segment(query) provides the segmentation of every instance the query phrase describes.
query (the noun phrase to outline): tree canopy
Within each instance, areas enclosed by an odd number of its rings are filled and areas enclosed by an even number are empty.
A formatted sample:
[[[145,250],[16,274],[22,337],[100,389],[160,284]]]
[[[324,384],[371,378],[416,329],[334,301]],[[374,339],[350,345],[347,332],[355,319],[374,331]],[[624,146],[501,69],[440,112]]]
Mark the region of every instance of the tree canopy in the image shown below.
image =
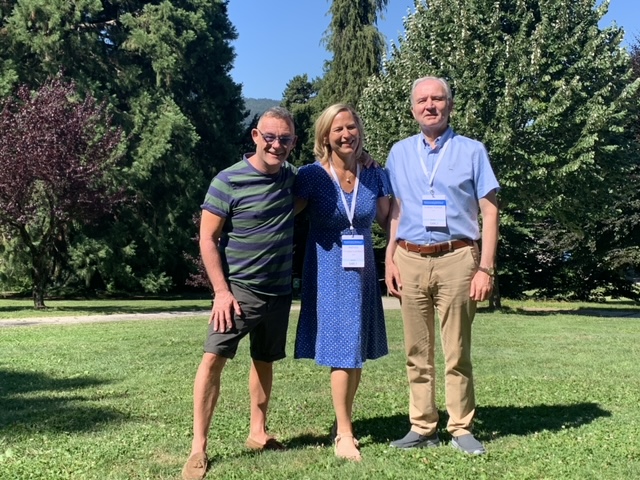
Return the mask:
[[[134,199],[118,216],[118,222],[103,224],[101,228],[85,232],[93,241],[84,240],[76,257],[91,268],[108,290],[147,291],[156,292],[183,283],[189,273],[181,251],[194,251],[192,215],[197,212],[207,186],[215,172],[238,160],[245,113],[240,88],[230,77],[234,54],[230,42],[237,37],[227,15],[227,1],[173,0],[150,1],[132,0],[80,0],[73,2],[57,0],[9,0],[0,3],[0,95],[6,95],[22,82],[34,88],[59,71],[76,82],[80,96],[91,95],[107,102],[114,121],[126,134],[125,154],[119,179]]]
[[[368,146],[377,158],[384,158],[394,142],[419,130],[410,113],[410,91],[413,80],[429,75],[447,78],[453,88],[455,106],[451,121],[457,132],[481,140],[486,144],[503,189],[500,195],[503,223],[500,253],[502,284],[511,295],[534,286],[538,287],[544,256],[552,256],[554,265],[566,264],[579,247],[594,251],[596,247],[590,230],[602,220],[615,214],[608,199],[612,190],[622,184],[632,165],[632,139],[629,133],[632,110],[640,83],[632,81],[629,55],[620,45],[623,33],[618,27],[599,29],[598,22],[606,12],[607,4],[596,6],[594,0],[432,0],[427,3],[416,2],[416,11],[405,22],[406,34],[384,65],[384,72],[370,83],[359,105],[366,128]],[[589,280],[577,274],[577,283]]]

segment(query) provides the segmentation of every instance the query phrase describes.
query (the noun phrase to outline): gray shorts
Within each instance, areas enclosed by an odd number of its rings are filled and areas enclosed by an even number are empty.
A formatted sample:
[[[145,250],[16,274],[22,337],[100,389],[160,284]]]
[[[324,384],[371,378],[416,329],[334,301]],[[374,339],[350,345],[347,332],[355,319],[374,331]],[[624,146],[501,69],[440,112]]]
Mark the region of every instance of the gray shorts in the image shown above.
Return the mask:
[[[252,359],[265,362],[271,362],[285,358],[285,349],[290,309],[292,299],[292,295],[276,296],[266,295],[250,291],[246,288],[235,284],[231,284],[231,291],[238,302],[242,311],[241,317],[234,314],[234,326],[229,332],[216,332],[210,323],[204,346],[204,352],[216,354],[230,359],[235,357],[240,340],[249,333],[250,339],[250,353]]]

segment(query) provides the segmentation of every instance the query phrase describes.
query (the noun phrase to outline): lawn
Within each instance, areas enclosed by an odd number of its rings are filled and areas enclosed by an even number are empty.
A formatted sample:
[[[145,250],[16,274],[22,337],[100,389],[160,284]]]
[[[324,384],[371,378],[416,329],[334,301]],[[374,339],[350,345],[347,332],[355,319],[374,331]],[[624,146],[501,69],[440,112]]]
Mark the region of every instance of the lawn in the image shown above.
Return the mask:
[[[173,297],[148,299],[50,299],[44,301],[47,308],[39,310],[34,309],[33,300],[29,298],[0,298],[0,319],[19,319],[33,317],[53,317],[94,315],[159,313],[176,311],[189,312],[198,312],[211,308],[211,298],[204,296],[190,298],[180,297]]]
[[[327,436],[333,419],[328,386],[328,372],[309,361],[285,360],[277,364],[269,429],[288,445],[288,451],[252,454],[243,447],[248,425],[247,344],[224,372],[222,393],[210,436],[210,479],[640,479],[640,415],[637,365],[640,358],[640,319],[621,315],[606,318],[584,315],[579,309],[569,313],[544,312],[480,313],[474,327],[474,358],[478,412],[476,435],[486,444],[488,455],[470,458],[452,449],[442,421],[441,436],[447,444],[435,450],[396,451],[388,447],[388,442],[406,433],[408,393],[402,349],[401,319],[398,311],[386,312],[391,355],[366,365],[356,403],[355,426],[362,443],[363,463],[356,464],[335,460]],[[178,479],[190,446],[192,381],[201,352],[206,320],[188,317],[183,319],[0,329],[0,479]],[[438,386],[438,405],[444,406],[442,382]],[[295,327],[295,313],[290,331],[290,353]]]
[[[115,298],[97,299],[49,299],[45,300],[46,308],[39,310],[34,309],[32,299],[23,297],[0,298],[0,320],[20,319],[38,317],[54,317],[100,315],[165,313],[178,311],[183,312],[201,312],[211,309],[211,299],[207,294],[191,296],[171,296],[152,298],[131,298],[119,299]],[[503,299],[503,310],[511,312],[536,311],[559,313],[584,313],[599,316],[603,312],[616,311],[620,314],[637,315],[640,311],[639,305],[631,300],[621,299],[611,299],[605,303],[569,302],[562,301],[520,300],[515,301]],[[481,306],[486,307],[489,302],[485,302]]]

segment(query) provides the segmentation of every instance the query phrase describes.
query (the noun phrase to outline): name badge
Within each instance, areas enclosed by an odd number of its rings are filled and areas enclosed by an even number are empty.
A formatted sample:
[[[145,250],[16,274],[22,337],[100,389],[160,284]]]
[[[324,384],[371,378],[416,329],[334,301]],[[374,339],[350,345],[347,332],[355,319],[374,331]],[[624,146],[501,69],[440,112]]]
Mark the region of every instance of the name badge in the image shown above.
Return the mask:
[[[422,197],[422,212],[423,226],[428,227],[447,227],[446,214],[446,199],[444,195],[426,195]]]
[[[364,268],[364,237],[361,235],[342,235],[342,268]]]

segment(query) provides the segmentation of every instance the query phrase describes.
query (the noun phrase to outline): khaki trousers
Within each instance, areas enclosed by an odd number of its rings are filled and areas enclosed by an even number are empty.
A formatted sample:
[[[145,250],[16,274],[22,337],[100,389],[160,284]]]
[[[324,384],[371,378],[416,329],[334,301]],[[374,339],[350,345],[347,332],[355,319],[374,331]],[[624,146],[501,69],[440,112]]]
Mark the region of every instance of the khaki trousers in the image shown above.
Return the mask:
[[[435,367],[434,363],[435,323],[435,311],[437,310],[440,323],[441,340],[445,361],[445,385],[446,407],[449,417],[447,429],[454,436],[470,433],[475,413],[475,401],[471,357],[471,328],[477,304],[469,297],[471,280],[477,269],[479,254],[477,246],[460,248],[454,251],[430,256],[409,252],[398,246],[394,255],[394,261],[399,270],[402,288],[401,308],[404,327],[404,339],[407,362],[406,366],[410,388],[410,415],[411,429],[422,435],[432,435],[436,430],[439,418],[435,400]]]

